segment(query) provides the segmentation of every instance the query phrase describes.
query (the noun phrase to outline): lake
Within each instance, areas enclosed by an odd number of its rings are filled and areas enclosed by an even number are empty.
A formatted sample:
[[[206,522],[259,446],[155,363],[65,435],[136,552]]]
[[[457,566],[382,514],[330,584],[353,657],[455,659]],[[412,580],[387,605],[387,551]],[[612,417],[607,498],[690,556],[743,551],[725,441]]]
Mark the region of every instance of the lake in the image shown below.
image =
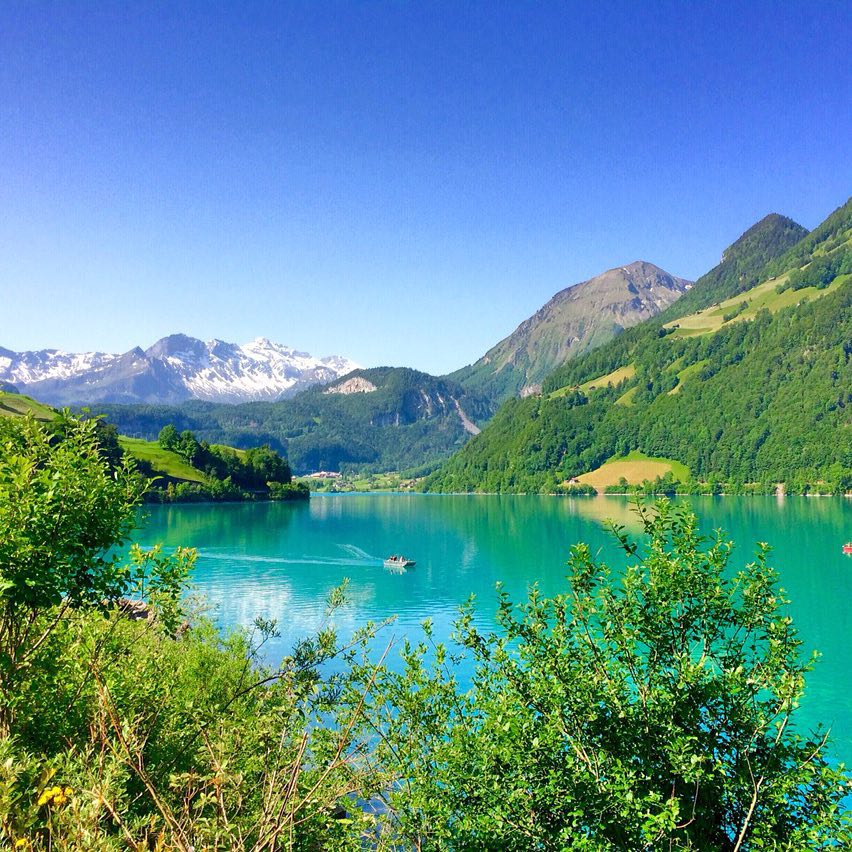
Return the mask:
[[[142,545],[191,546],[199,550],[194,582],[222,626],[250,625],[256,616],[276,619],[282,637],[265,648],[273,664],[300,638],[314,631],[323,622],[324,602],[330,590],[349,577],[348,604],[334,619],[342,637],[369,620],[398,616],[384,637],[418,636],[420,621],[431,616],[438,638],[448,639],[458,604],[474,593],[478,600],[478,624],[490,626],[495,606],[494,584],[499,580],[518,601],[535,581],[546,594],[564,589],[565,564],[571,544],[583,540],[615,566],[620,556],[602,522],[609,517],[635,531],[639,527],[625,497],[577,498],[534,496],[449,496],[409,494],[313,495],[309,504],[266,503],[149,507],[137,539]],[[842,555],[841,545],[852,538],[852,500],[842,498],[688,497],[706,531],[722,527],[737,544],[733,565],[738,568],[751,559],[756,541],[766,541],[774,547],[771,559],[792,602],[791,611],[807,649],[818,649],[823,655],[809,681],[801,720],[812,725],[819,721],[832,726],[835,754],[852,764],[852,668],[849,663],[852,626],[852,557]],[[416,567],[400,575],[383,568],[384,557],[401,552],[417,561]]]

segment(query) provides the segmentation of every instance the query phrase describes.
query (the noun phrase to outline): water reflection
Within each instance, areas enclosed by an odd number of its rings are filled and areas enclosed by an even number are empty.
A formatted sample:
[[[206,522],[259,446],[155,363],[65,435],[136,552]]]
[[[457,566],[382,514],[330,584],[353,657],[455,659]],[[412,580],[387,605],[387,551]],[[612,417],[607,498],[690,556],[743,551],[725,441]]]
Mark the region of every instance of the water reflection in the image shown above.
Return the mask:
[[[603,524],[609,518],[636,534],[642,529],[626,498],[554,498],[529,496],[315,495],[309,504],[278,504],[154,507],[138,539],[144,544],[189,545],[200,550],[194,585],[215,607],[222,625],[250,625],[257,616],[277,619],[283,636],[268,647],[271,659],[284,655],[299,638],[317,629],[324,621],[325,601],[331,589],[350,578],[349,603],[334,619],[344,637],[366,621],[398,616],[394,635],[415,634],[423,617],[432,617],[438,637],[449,637],[458,604],[474,593],[478,600],[478,620],[490,628],[496,601],[494,586],[498,579],[519,600],[534,581],[548,594],[562,589],[570,545],[583,540],[604,560],[620,565],[622,556]],[[839,550],[852,528],[852,501],[826,498],[690,498],[706,533],[721,527],[737,542],[732,568],[740,568],[753,557],[755,541],[768,541],[774,548],[772,560],[793,603],[792,611],[808,648],[819,648],[825,655],[811,680],[806,711],[811,718],[831,721],[843,755],[852,760],[852,675],[848,666],[852,616],[848,604],[852,590],[852,562]],[[417,568],[397,575],[383,569],[383,558],[400,551],[417,560]]]

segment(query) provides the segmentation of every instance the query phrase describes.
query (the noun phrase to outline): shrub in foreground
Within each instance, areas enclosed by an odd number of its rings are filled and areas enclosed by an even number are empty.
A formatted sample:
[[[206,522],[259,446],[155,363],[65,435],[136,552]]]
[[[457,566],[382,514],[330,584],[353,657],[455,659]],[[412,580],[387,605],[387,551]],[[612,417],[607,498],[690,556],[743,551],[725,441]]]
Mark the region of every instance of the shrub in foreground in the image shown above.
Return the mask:
[[[128,559],[117,556],[129,533],[144,484],[131,467],[110,465],[93,425],[70,420],[49,428],[27,420],[0,423],[0,847],[61,852],[100,850],[398,850],[741,850],[849,848],[848,819],[840,806],[850,782],[826,757],[826,735],[799,733],[794,719],[809,668],[764,548],[737,574],[730,570],[731,545],[719,536],[703,540],[689,511],[661,502],[656,512],[639,508],[648,541],[642,547],[614,528],[628,565],[613,573],[581,544],[572,548],[567,593],[546,599],[534,589],[519,607],[501,594],[497,633],[484,635],[477,627],[472,605],[463,609],[456,638],[476,666],[470,690],[459,687],[448,649],[430,642],[403,646],[403,670],[370,659],[376,629],[368,625],[345,649],[329,627],[301,643],[275,668],[264,663],[264,644],[275,634],[275,624],[258,621],[254,631],[225,634],[186,610],[186,588],[193,552],[132,549]]]
[[[806,659],[763,544],[754,560],[736,573],[730,567],[732,545],[720,536],[701,538],[694,514],[663,501],[655,512],[639,507],[648,544],[636,544],[618,527],[613,530],[627,557],[627,568],[613,573],[581,543],[571,549],[567,592],[548,599],[533,588],[526,602],[516,606],[501,593],[496,633],[482,634],[469,605],[457,625],[457,640],[476,668],[470,691],[459,689],[446,647],[431,644],[431,627],[423,644],[405,646],[405,672],[383,672],[378,692],[384,703],[370,708],[372,716],[385,719],[376,749],[382,760],[400,773],[387,801],[401,835],[417,849],[492,850],[568,849],[587,850],[738,850],[850,848],[849,822],[841,803],[850,790],[848,777],[826,759],[826,733],[801,734],[794,722],[812,659]]]
[[[0,848],[84,852],[96,850],[273,850],[360,849],[375,820],[352,805],[352,796],[369,797],[378,784],[354,738],[354,712],[336,701],[348,674],[320,677],[317,670],[340,652],[333,630],[323,629],[273,669],[262,662],[262,646],[274,633],[274,624],[259,622],[252,633],[223,634],[198,616],[187,630],[183,600],[193,553],[132,549],[128,559],[118,555],[130,532],[144,484],[129,465],[112,470],[98,441],[95,422],[67,421],[57,428],[22,419],[0,423],[0,835]],[[355,644],[369,639],[369,631],[356,637]]]

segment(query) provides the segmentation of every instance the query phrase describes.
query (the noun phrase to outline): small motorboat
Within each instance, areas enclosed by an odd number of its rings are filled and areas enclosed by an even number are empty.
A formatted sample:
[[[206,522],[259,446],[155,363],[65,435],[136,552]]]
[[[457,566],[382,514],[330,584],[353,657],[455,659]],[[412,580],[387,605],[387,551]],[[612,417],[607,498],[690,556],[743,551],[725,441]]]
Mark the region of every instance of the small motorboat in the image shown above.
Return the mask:
[[[846,554],[852,555],[852,542],[848,542],[842,546],[842,551],[845,555]]]
[[[401,569],[412,567],[416,564],[414,560],[409,559],[401,555],[392,555],[392,556],[384,560],[384,568]]]

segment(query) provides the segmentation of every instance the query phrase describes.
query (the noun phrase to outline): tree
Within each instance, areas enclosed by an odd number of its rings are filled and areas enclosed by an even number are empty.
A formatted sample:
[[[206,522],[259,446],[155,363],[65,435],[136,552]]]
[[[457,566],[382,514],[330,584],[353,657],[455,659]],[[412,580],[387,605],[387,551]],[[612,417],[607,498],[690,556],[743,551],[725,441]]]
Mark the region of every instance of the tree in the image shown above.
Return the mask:
[[[138,550],[132,563],[122,561],[114,549],[125,542],[134,524],[135,513],[146,484],[126,459],[114,470],[103,455],[98,420],[79,421],[67,417],[47,426],[29,418],[4,419],[0,425],[0,635],[0,735],[8,729],[15,699],[15,682],[67,610],[112,603],[136,587],[147,569],[153,569],[150,579],[156,589],[161,567],[170,575],[171,567],[153,564]]]
[[[174,451],[179,442],[180,436],[176,428],[173,424],[166,424],[160,431],[158,437],[158,443],[165,449]]]
[[[263,487],[268,483],[279,483],[286,484],[291,481],[291,474],[288,462],[267,445],[247,450],[245,458],[246,465],[252,472],[252,484],[256,487]]]
[[[120,444],[118,431],[114,424],[110,424],[100,418],[96,418],[96,429],[98,441],[100,445],[101,454],[106,460],[112,470],[120,469],[124,459],[124,452]]]
[[[649,542],[643,550],[619,528],[612,528],[629,561],[618,574],[596,561],[586,544],[572,548],[567,593],[548,599],[534,588],[525,603],[517,607],[501,592],[497,634],[480,634],[471,605],[465,608],[457,626],[460,643],[476,664],[472,690],[462,694],[445,667],[448,657],[444,646],[405,647],[406,672],[383,675],[379,710],[389,710],[376,746],[379,756],[398,771],[398,780],[387,797],[401,834],[418,848],[468,850],[582,849],[587,850],[662,849],[727,850],[847,848],[852,836],[840,803],[851,787],[847,775],[826,760],[826,734],[801,735],[792,725],[813,659],[803,660],[798,637],[762,544],[755,559],[735,575],[728,570],[732,546],[719,535],[703,540],[691,511],[661,502],[656,513],[639,508]]]
[[[184,430],[180,435],[178,440],[173,450],[184,457],[188,463],[192,464],[194,460],[199,453],[201,448],[196,436],[189,430]]]

